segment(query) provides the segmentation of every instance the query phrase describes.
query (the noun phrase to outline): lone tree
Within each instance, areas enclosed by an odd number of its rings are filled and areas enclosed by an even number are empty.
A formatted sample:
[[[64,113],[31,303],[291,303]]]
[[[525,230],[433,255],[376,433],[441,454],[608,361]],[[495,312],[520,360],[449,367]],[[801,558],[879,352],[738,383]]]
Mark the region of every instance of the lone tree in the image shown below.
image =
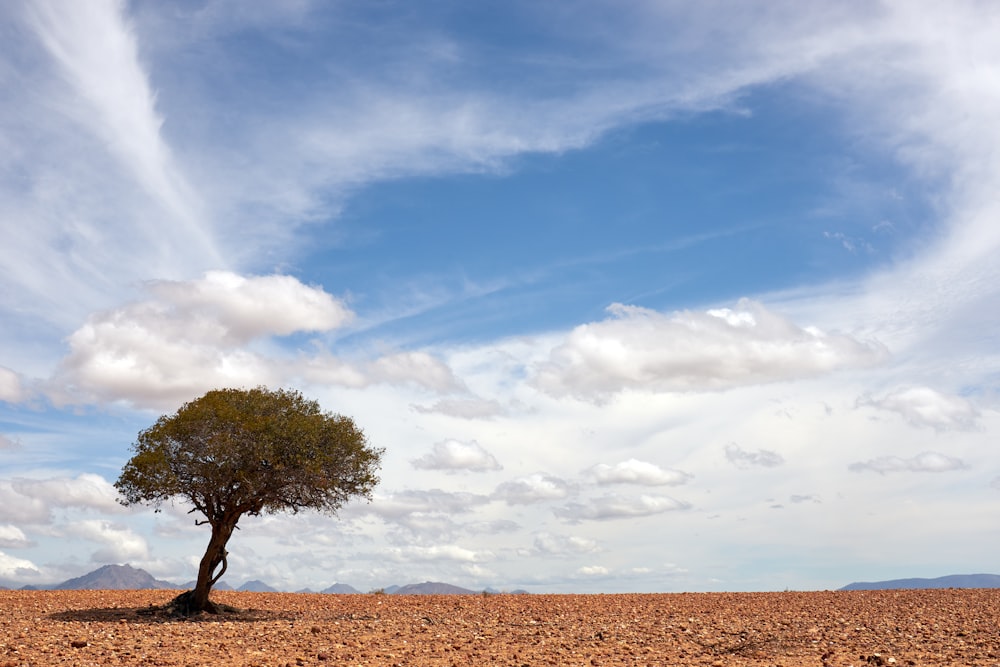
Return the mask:
[[[195,589],[181,594],[170,604],[175,610],[188,615],[204,611],[215,613],[219,610],[208,598],[211,589],[228,567],[226,546],[242,516],[313,509],[333,514],[349,499],[356,496],[368,498],[378,481],[376,474],[384,450],[370,447],[363,432],[347,417],[322,411],[317,403],[292,390],[273,391],[260,387],[248,390],[228,389],[214,390],[180,408],[174,415],[161,416],[154,425],[139,433],[133,455],[115,483],[123,505],[150,504],[158,510],[163,502],[181,496],[206,518],[195,523],[211,525],[211,537],[200,563]]]

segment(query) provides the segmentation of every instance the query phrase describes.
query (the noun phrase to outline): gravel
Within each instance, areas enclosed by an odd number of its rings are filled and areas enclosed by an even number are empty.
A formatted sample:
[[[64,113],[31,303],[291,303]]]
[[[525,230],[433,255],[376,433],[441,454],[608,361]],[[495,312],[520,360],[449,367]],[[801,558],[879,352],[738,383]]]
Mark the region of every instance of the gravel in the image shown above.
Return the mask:
[[[235,613],[176,619],[155,611],[178,591],[0,591],[0,667],[64,665],[147,665],[168,666],[221,665],[270,666],[329,665],[500,665],[516,667],[550,665],[763,665],[772,666],[1000,665],[1000,589],[968,589],[888,591],[583,595],[467,595],[437,596],[345,595],[215,592],[212,599],[239,608]]]

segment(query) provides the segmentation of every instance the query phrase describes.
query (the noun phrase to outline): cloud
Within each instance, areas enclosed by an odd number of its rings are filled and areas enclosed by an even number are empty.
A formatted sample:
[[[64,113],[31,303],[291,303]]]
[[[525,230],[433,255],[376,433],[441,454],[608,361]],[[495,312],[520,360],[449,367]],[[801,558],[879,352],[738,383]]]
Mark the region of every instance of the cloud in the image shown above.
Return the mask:
[[[862,342],[844,334],[826,333],[812,327],[802,328],[773,313],[757,302],[742,298],[735,309],[721,308],[703,312],[683,311],[667,314],[639,307],[616,304],[608,308],[613,318],[576,327],[562,344],[553,349],[548,360],[535,368],[534,385],[553,395],[599,400],[626,389],[663,392],[717,390],[815,376],[843,368],[866,367],[881,363],[888,354],[883,346],[874,342]]]
[[[0,433],[0,451],[5,449],[10,450],[15,449],[20,447],[20,443]]]
[[[15,525],[0,525],[0,547],[13,548],[24,548],[32,545],[21,529]]]
[[[555,476],[544,473],[537,473],[502,483],[497,486],[492,495],[493,499],[504,501],[509,505],[524,505],[562,499],[576,492],[575,486],[565,480]]]
[[[104,512],[121,513],[126,510],[117,502],[118,491],[100,475],[84,473],[74,478],[22,479],[0,480],[0,517],[28,523],[46,523],[51,520],[51,509],[57,507],[93,510]],[[5,511],[7,507],[15,508],[12,513]]]
[[[775,467],[785,464],[784,458],[779,454],[771,450],[761,449],[756,452],[752,452],[744,450],[734,443],[725,446],[725,455],[727,459],[737,467],[743,469],[753,466],[770,467]]]
[[[40,570],[31,561],[10,556],[0,551],[0,578],[16,581],[22,580],[22,578],[31,575],[37,575],[41,574]]]
[[[149,558],[149,550],[146,541],[126,526],[103,520],[96,519],[73,522],[64,528],[66,534],[104,545],[90,556],[92,561],[102,563],[123,563],[133,560],[144,560]]]
[[[532,555],[559,556],[570,556],[593,552],[598,550],[598,543],[594,540],[578,536],[567,536],[543,532],[536,535],[533,542],[533,548],[528,552]]]
[[[20,377],[17,373],[5,367],[0,366],[0,401],[15,403],[21,402],[26,397],[26,393],[22,385]]]
[[[623,484],[633,484],[649,486],[672,485],[679,485],[684,483],[692,476],[679,470],[663,469],[654,464],[637,460],[633,458],[612,466],[600,463],[584,472],[593,477],[598,485]]]
[[[869,406],[878,409],[897,413],[912,425],[919,427],[929,427],[939,431],[958,430],[975,430],[980,413],[973,404],[962,397],[945,395],[926,387],[910,387],[895,390],[881,397],[866,396],[858,400],[858,406]]]
[[[443,399],[430,406],[424,406],[414,405],[413,408],[418,412],[424,414],[436,413],[464,419],[487,419],[505,414],[507,412],[498,401],[475,398],[469,399]]]
[[[908,459],[892,456],[880,457],[863,462],[852,463],[848,467],[849,471],[858,472],[870,471],[882,474],[896,472],[925,472],[936,473],[960,470],[968,467],[964,462],[957,458],[948,456],[937,452],[926,451]]]
[[[389,557],[399,562],[424,561],[451,561],[471,563],[477,563],[491,560],[495,557],[490,551],[477,551],[454,545],[435,545],[437,546],[421,547],[415,546],[392,549],[388,551]]]
[[[122,3],[111,0],[80,4],[43,0],[32,5],[29,21],[66,80],[84,102],[86,110],[77,111],[78,120],[103,139],[128,167],[142,187],[176,214],[177,221],[195,227],[195,219],[190,207],[191,192],[173,163],[169,148],[160,133],[163,121],[155,108],[155,95],[139,62],[137,41],[134,28],[123,16],[125,7]]]
[[[587,577],[597,577],[609,575],[610,570],[603,566],[595,566],[582,566],[576,570],[576,575]]]
[[[376,383],[413,383],[439,392],[462,388],[448,367],[430,354],[420,351],[392,353],[362,364],[349,364],[323,353],[294,360],[253,347],[254,343],[302,332],[323,332],[345,326],[354,316],[343,304],[320,288],[304,285],[293,277],[280,275],[244,277],[230,272],[213,271],[194,281],[156,281],[145,284],[148,299],[94,315],[69,337],[70,351],[50,385],[57,402],[110,401],[123,400],[142,407],[171,408],[214,387],[285,384],[300,375],[307,380],[361,387]]]
[[[556,516],[573,524],[583,520],[603,521],[651,516],[671,511],[689,509],[689,504],[665,496],[647,495],[628,497],[612,494],[589,500],[583,503],[571,503],[553,509]]]
[[[438,489],[428,490],[409,490],[386,495],[376,494],[370,504],[355,507],[354,512],[366,514],[374,514],[386,520],[397,521],[414,514],[442,513],[447,514],[458,514],[472,511],[474,507],[487,503],[490,499],[486,496],[464,492],[449,492]]]
[[[433,445],[432,451],[416,459],[411,459],[411,463],[416,469],[439,470],[450,472],[468,471],[482,472],[502,470],[502,467],[493,455],[475,441],[466,443],[455,440],[446,440]]]

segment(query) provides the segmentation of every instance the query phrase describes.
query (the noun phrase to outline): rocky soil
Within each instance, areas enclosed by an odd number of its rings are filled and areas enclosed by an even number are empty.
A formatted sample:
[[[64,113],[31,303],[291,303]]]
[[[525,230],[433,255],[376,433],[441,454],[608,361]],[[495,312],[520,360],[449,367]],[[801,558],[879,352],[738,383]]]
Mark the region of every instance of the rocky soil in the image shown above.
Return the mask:
[[[163,605],[178,591],[0,591],[0,667],[67,665],[244,665],[248,666],[319,665],[502,665],[518,667],[548,665],[759,665],[763,666],[1000,665],[1000,590],[953,590],[731,594],[421,596],[293,594],[218,592],[212,598],[243,610],[237,613],[177,620],[151,611],[151,605]]]

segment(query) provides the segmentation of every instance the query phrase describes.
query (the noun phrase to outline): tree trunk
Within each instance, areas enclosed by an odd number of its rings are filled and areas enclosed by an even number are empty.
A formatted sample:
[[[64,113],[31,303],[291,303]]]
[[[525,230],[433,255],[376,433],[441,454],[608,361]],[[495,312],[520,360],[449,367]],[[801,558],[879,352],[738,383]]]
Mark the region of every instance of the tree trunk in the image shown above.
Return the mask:
[[[180,595],[174,600],[173,605],[181,613],[185,615],[192,615],[201,612],[217,613],[217,607],[209,600],[209,594],[212,587],[225,571],[227,563],[226,559],[227,553],[225,547],[235,528],[235,521],[213,523],[211,536],[208,546],[200,564],[195,588]],[[222,568],[217,574],[215,571],[221,563]]]

